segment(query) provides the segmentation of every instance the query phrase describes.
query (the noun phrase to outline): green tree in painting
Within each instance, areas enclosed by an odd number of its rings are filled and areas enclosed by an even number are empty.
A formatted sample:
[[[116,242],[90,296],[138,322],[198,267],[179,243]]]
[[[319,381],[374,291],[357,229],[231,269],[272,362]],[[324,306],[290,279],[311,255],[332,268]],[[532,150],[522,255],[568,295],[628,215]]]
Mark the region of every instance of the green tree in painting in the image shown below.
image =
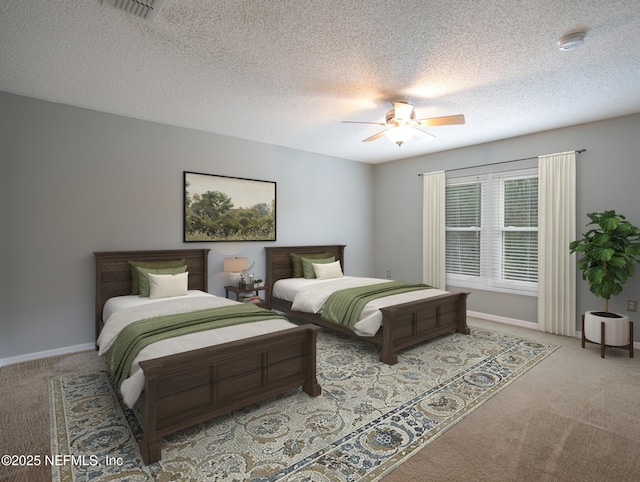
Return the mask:
[[[194,200],[191,205],[194,214],[200,217],[207,217],[211,219],[215,219],[223,215],[233,207],[233,204],[229,196],[219,191],[208,191],[200,196],[194,194]]]
[[[256,211],[260,216],[269,216],[270,212],[270,208],[268,204],[266,203],[260,203],[253,206],[252,209]]]
[[[275,238],[275,218],[274,214],[275,200],[270,203],[259,203],[249,208],[235,207],[230,197],[224,193],[217,191],[208,191],[202,194],[185,195],[185,234],[188,241],[210,240],[214,238],[218,240],[254,240]]]

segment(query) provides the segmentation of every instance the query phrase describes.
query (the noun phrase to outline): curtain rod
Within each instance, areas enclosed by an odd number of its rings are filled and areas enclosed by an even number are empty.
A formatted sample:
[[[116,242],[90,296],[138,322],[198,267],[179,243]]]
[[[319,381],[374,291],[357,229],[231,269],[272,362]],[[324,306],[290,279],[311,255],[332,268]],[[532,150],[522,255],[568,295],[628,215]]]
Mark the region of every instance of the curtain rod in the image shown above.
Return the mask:
[[[522,161],[529,160],[538,159],[539,155],[534,157],[531,157],[497,162],[471,166],[446,170],[444,172],[452,172],[460,170],[477,168],[480,167],[484,167],[488,166],[501,164]],[[587,148],[574,151],[577,153],[581,153],[586,152]],[[424,174],[422,173],[417,176],[423,176]]]

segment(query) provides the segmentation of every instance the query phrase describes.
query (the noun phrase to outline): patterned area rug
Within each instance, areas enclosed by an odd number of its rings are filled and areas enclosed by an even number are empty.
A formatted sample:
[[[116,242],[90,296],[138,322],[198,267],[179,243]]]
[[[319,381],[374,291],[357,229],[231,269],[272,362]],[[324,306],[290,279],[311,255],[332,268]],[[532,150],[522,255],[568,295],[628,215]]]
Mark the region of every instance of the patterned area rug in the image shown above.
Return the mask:
[[[51,452],[60,463],[53,464],[53,481],[116,480],[146,481],[150,480],[291,481],[371,481],[379,479],[554,351],[558,347],[482,329],[472,328],[471,335],[451,334],[400,352],[398,365],[390,366],[380,363],[378,349],[372,345],[323,330],[318,336],[318,378],[323,394],[313,399],[299,389],[161,439],[162,461],[148,466],[142,465],[137,444],[141,431],[137,418],[120,401],[109,378],[103,372],[79,374],[52,379],[50,383]]]

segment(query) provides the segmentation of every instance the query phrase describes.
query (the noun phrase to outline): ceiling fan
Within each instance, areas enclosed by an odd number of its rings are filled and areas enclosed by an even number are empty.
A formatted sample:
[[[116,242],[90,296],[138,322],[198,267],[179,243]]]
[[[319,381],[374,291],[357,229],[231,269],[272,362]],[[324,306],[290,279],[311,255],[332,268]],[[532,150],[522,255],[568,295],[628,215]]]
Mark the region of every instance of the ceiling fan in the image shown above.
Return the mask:
[[[381,125],[388,128],[374,135],[363,140],[362,142],[368,142],[376,140],[385,135],[391,140],[400,146],[417,132],[434,137],[433,135],[419,128],[424,127],[464,124],[465,119],[463,114],[421,119],[416,119],[415,113],[413,105],[409,104],[405,101],[398,100],[393,103],[393,109],[389,110],[386,115],[386,122],[375,122],[341,121],[344,123],[351,123]]]

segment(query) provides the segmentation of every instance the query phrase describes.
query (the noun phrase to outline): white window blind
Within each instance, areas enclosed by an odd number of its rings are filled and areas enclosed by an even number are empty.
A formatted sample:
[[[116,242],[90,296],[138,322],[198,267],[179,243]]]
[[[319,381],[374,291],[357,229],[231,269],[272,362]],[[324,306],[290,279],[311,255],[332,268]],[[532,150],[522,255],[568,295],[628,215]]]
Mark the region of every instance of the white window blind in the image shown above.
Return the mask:
[[[480,253],[481,247],[482,211],[482,196],[485,191],[483,187],[484,181],[473,179],[469,180],[465,179],[457,182],[446,181],[445,201],[446,265],[447,277],[451,274],[463,277],[480,277],[481,273],[480,266],[481,260]],[[448,279],[446,284],[450,284]]]
[[[447,284],[465,287],[528,294],[537,294],[538,238],[538,209],[537,205],[538,189],[537,169],[522,170],[447,180],[445,193],[446,255]]]

